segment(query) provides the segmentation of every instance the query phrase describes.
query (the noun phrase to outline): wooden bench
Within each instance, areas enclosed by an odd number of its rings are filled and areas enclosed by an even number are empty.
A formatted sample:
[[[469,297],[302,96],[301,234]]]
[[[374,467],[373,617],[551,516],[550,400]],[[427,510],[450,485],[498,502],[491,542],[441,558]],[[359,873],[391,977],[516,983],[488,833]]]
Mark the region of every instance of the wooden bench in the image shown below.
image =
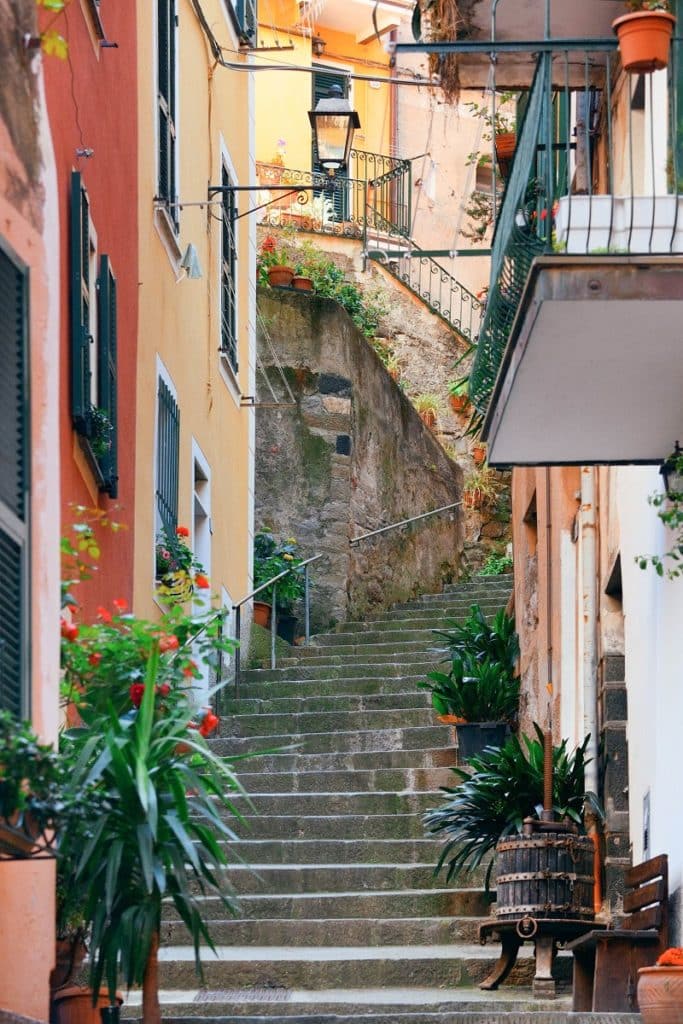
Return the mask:
[[[535,949],[535,970],[533,982],[533,994],[535,998],[554,998],[556,994],[556,985],[552,972],[554,962],[558,947],[598,927],[591,921],[562,918],[530,918],[520,920],[504,920],[493,918],[483,921],[479,927],[479,941],[483,946],[490,935],[498,938],[501,943],[501,953],[492,971],[478,987],[484,990],[495,990],[508,976],[516,962],[519,950],[525,941],[533,941]]]
[[[638,1012],[636,991],[639,968],[652,965],[668,944],[668,862],[665,854],[647,861],[628,870],[625,875],[624,916],[618,927],[591,931],[566,946],[574,954],[573,995],[573,1008],[575,1012],[588,1011]]]

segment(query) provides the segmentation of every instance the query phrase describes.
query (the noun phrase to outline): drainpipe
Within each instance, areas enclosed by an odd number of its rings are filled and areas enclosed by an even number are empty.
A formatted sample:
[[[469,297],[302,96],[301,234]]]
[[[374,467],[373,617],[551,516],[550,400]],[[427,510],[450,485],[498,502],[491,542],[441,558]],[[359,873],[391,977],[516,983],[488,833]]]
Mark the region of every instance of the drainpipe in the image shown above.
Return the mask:
[[[582,675],[584,734],[591,734],[586,756],[591,759],[586,768],[586,789],[598,793],[598,783],[597,648],[597,612],[596,585],[597,573],[596,504],[596,483],[594,467],[582,466],[581,471],[581,531],[582,553],[582,605],[583,629]]]

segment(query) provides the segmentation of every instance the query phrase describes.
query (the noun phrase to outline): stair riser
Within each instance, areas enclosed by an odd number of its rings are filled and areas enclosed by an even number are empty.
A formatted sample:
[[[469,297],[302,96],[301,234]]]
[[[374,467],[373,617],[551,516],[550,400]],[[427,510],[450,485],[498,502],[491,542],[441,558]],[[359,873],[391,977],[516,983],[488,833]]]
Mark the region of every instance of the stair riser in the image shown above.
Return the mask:
[[[437,792],[399,794],[390,792],[350,793],[313,793],[250,794],[249,801],[254,809],[250,812],[246,798],[236,794],[232,799],[233,804],[245,813],[254,813],[262,817],[273,815],[309,816],[368,815],[412,814],[420,815],[442,802],[442,795]],[[267,785],[267,778],[260,782],[262,787]]]
[[[443,887],[443,878],[435,878],[432,866],[396,865],[388,867],[384,865],[306,865],[298,867],[265,866],[257,865],[254,869],[231,867],[229,873],[230,883],[236,894],[292,895],[318,892],[330,893],[369,890],[376,892],[400,890],[413,888],[426,889]]]
[[[370,711],[310,712],[302,714],[277,715],[263,714],[227,717],[222,720],[221,736],[228,738],[233,735],[239,737],[281,735],[305,735],[338,731],[347,732],[358,730],[397,729],[428,727],[436,720],[434,714],[428,706],[423,708],[392,711]]]
[[[275,697],[271,699],[250,699],[223,701],[221,707],[222,716],[258,714],[263,715],[281,715],[332,712],[336,714],[343,712],[378,711],[386,712],[391,711],[428,708],[430,704],[430,696],[424,691],[418,690],[416,684],[414,688],[408,692],[375,694],[323,695]]]
[[[446,769],[380,769],[376,771],[356,771],[284,772],[280,774],[267,773],[267,785],[270,793],[299,793],[334,792],[343,793],[400,792],[407,791],[411,792],[434,791],[455,781],[453,774]],[[239,780],[247,792],[255,792],[264,785],[264,773],[238,773]]]
[[[372,1013],[367,1014],[368,1004],[355,1005],[348,1003],[339,1004],[283,1002],[276,997],[278,990],[274,990],[272,1001],[263,1003],[225,1003],[216,1000],[185,1004],[164,1004],[164,1024],[219,1024],[258,1024],[290,1024],[294,1018],[301,1024],[358,1024],[359,1017],[363,1024],[589,1024],[640,1024],[640,1015],[615,1013],[575,1014],[561,1010],[538,1012],[539,1001],[525,999],[521,994],[515,999],[496,999],[495,1011],[476,1011],[477,1003],[463,999],[450,1004],[446,1002],[446,992],[440,1011],[426,1012],[415,1004],[405,1003],[398,1007],[383,1007],[372,1003]],[[123,1017],[133,1018],[137,1007],[123,1004]],[[282,989],[285,999],[290,995]]]
[[[239,945],[309,946],[313,947],[336,946],[424,945],[456,942],[477,943],[477,918],[455,918],[368,920],[364,919],[316,920],[298,920],[243,921],[238,920],[218,921],[211,925],[211,937],[216,944]],[[162,926],[162,943],[169,945],[181,945],[187,942],[188,934],[183,922],[165,922]]]
[[[395,960],[374,959],[369,961],[338,960],[321,963],[302,961],[279,962],[265,961],[218,962],[208,958],[203,965],[205,984],[210,987],[230,988],[250,986],[263,987],[277,985],[301,988],[347,988],[397,986],[421,986],[476,987],[493,969],[496,957],[471,959],[459,958],[455,949],[453,959]],[[176,989],[197,986],[197,977],[193,962],[160,962],[159,966],[161,987]],[[533,978],[533,960],[519,960],[505,983],[509,986],[520,985],[530,986]],[[566,978],[572,962],[567,959],[564,973]],[[562,966],[558,962],[557,969],[559,975]]]
[[[386,663],[380,666],[362,663],[358,665],[321,667],[308,664],[281,666],[273,670],[269,669],[248,670],[242,674],[240,695],[247,698],[271,692],[270,685],[290,686],[295,683],[319,684],[328,687],[328,691],[322,690],[313,692],[354,693],[356,685],[360,688],[358,692],[389,693],[404,689],[407,682],[421,677],[421,671],[402,664]],[[283,690],[284,695],[297,695],[297,688]],[[231,696],[233,692],[226,689],[226,696]]]
[[[301,772],[370,770],[380,766],[386,769],[394,768],[413,767],[420,769],[450,767],[456,763],[456,750],[445,748],[430,750],[398,750],[364,753],[280,754],[255,755],[237,766],[238,776],[242,778],[243,774],[258,771],[275,773],[296,771]],[[212,745],[221,744],[225,747],[225,741],[214,741]],[[449,773],[451,782],[454,777]]]
[[[431,612],[427,610],[422,611],[413,610],[400,613],[386,613],[386,618],[378,619],[369,619],[362,622],[354,622],[348,621],[336,627],[334,634],[324,634],[331,636],[357,636],[361,637],[376,633],[380,634],[397,631],[416,632],[430,632],[435,629],[446,629],[455,617],[444,614],[438,610]],[[484,609],[486,615],[492,614],[499,609]],[[465,615],[459,614],[455,619],[459,622],[464,621]]]
[[[338,839],[356,836],[368,839],[378,839],[427,838],[420,816],[414,815],[395,815],[360,815],[308,817],[272,816],[267,818],[246,816],[243,823],[235,822],[229,825],[240,838],[286,839],[290,838],[311,839]]]
[[[270,895],[244,896],[239,900],[239,919],[269,921],[273,919],[302,920],[361,919],[368,924],[376,919],[444,917],[448,918],[485,916],[490,908],[481,891],[472,889],[442,891],[373,893],[291,895],[275,896]],[[202,901],[202,910],[207,920],[224,920],[226,916],[225,905],[215,897]],[[169,903],[164,910],[164,918],[170,921],[179,919],[173,906]]]
[[[353,862],[367,864],[401,864],[426,863],[436,866],[442,845],[439,841],[430,839],[386,840],[361,839],[357,840],[342,839],[334,840],[295,840],[287,842],[264,840],[247,840],[228,845],[228,857],[231,862],[238,856],[247,864],[318,864],[349,864]]]
[[[231,754],[253,753],[295,752],[289,748],[296,746],[301,754],[351,752],[368,752],[394,750],[419,750],[436,746],[440,743],[445,747],[454,745],[452,730],[445,726],[436,725],[422,728],[371,730],[365,732],[331,733],[320,733],[303,736],[286,734],[258,737],[218,739],[213,746],[215,751],[229,760]],[[247,771],[248,761],[239,767]]]
[[[423,627],[419,627],[413,623],[400,625],[394,623],[392,628],[381,629],[369,628],[352,631],[342,631],[314,637],[309,648],[305,648],[301,650],[320,649],[329,647],[338,648],[344,648],[353,644],[366,646],[371,645],[384,645],[391,644],[397,650],[406,649],[407,643],[418,645],[420,650],[424,644],[429,647],[442,645],[441,639],[435,634],[434,630],[439,628],[429,624]]]

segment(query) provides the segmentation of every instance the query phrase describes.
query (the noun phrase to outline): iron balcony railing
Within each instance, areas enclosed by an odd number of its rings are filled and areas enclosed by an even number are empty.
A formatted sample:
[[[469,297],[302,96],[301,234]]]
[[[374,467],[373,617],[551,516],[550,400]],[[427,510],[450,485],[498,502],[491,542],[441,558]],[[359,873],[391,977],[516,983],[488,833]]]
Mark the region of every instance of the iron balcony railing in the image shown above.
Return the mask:
[[[500,211],[492,247],[491,276],[487,308],[470,377],[470,396],[479,411],[485,413],[534,258],[540,254],[609,256],[613,254],[664,255],[683,254],[683,197],[681,193],[683,162],[683,125],[677,123],[677,92],[683,88],[679,76],[679,43],[674,39],[668,77],[625,75],[619,66],[614,44],[609,40],[581,53],[550,49],[540,55],[518,134],[517,147]],[[583,85],[577,86],[577,61],[582,70]]]

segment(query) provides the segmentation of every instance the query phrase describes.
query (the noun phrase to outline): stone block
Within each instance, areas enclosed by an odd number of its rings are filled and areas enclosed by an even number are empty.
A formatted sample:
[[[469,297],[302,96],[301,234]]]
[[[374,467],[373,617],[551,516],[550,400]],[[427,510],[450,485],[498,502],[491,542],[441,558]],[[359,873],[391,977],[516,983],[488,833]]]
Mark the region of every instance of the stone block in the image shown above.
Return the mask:
[[[351,402],[350,398],[334,396],[324,396],[322,399],[322,407],[325,412],[337,416],[341,415],[345,416],[349,416],[351,412]]]
[[[625,678],[625,660],[624,656],[616,655],[610,655],[603,658],[603,679],[605,683],[616,681],[623,681]]]
[[[602,697],[602,711],[603,721],[605,725],[612,723],[627,721],[627,692],[625,686],[612,683],[606,685],[603,690]]]

